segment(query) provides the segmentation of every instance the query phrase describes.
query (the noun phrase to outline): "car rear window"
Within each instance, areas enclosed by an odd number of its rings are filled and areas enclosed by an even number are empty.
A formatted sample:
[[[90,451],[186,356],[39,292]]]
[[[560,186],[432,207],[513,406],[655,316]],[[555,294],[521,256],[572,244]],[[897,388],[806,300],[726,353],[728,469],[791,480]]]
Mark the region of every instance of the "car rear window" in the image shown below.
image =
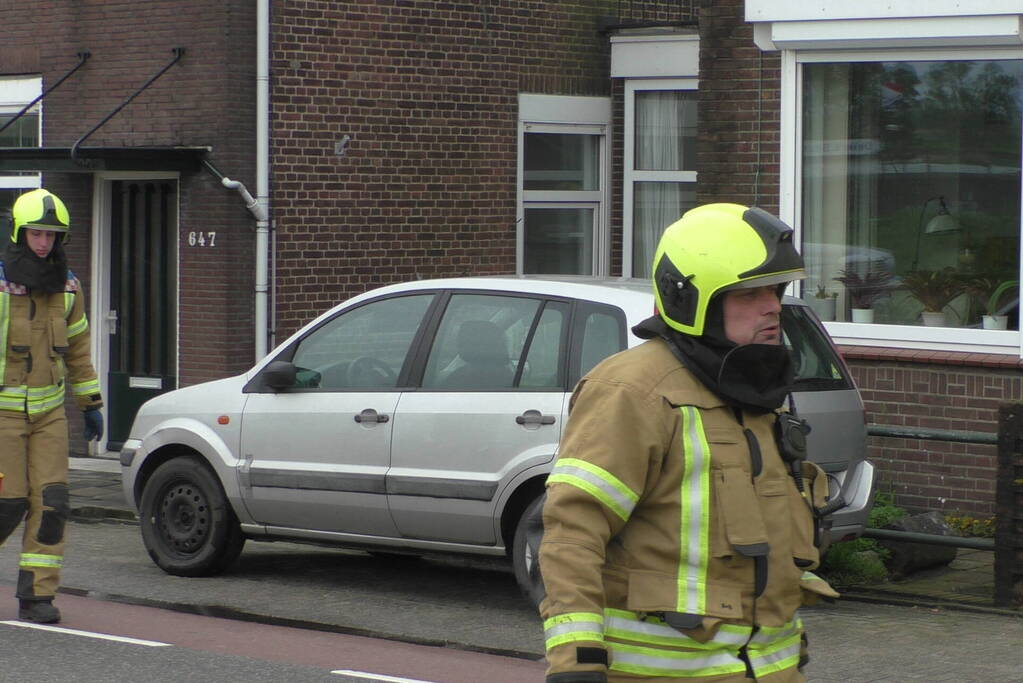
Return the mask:
[[[846,375],[836,350],[825,330],[813,320],[802,306],[784,305],[781,318],[784,336],[784,342],[792,354],[796,375],[795,390],[800,391],[823,391],[852,388],[853,384]]]

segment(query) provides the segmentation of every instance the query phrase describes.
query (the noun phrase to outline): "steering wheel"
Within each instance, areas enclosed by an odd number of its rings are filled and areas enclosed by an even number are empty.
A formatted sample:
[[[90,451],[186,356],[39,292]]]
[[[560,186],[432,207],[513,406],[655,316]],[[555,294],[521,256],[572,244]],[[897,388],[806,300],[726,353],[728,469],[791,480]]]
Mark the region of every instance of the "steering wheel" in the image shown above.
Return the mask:
[[[364,356],[356,359],[350,364],[348,371],[348,380],[350,385],[356,387],[378,387],[395,386],[398,375],[384,362],[374,357]]]

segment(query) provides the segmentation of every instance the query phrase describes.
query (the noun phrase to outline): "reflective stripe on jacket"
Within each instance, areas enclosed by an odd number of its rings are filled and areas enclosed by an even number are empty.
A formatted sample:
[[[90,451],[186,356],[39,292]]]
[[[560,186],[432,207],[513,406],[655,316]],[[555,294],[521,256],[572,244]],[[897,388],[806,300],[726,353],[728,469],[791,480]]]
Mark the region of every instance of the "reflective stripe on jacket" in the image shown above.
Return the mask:
[[[772,680],[803,680],[798,671],[802,627],[794,615],[801,602],[801,579],[817,564],[812,515],[779,456],[774,439],[774,413],[737,415],[683,367],[659,338],[612,357],[596,367],[576,387],[559,457],[549,478],[539,562],[548,594],[540,609],[545,620],[549,672],[606,670],[590,656],[579,658],[580,649],[605,648],[612,670],[632,675],[743,680],[749,664],[757,676],[792,671]],[[803,477],[818,506],[824,503],[826,481],[817,467],[807,462]]]
[[[92,365],[88,327],[80,285],[72,273],[68,272],[66,291],[53,293],[29,291],[19,285],[6,281],[2,263],[0,263],[0,411],[26,413],[30,419],[34,419],[62,405],[65,398],[65,376],[70,378],[72,395],[80,409],[102,407],[99,382]]]

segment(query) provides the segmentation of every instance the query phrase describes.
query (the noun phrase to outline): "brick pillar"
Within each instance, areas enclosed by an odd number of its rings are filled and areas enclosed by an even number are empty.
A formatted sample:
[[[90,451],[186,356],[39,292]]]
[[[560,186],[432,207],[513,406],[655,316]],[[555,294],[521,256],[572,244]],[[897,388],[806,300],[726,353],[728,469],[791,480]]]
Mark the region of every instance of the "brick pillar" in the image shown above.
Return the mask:
[[[996,492],[995,595],[994,600],[996,605],[1015,607],[1023,607],[1023,402],[1002,403],[999,410],[998,466]]]

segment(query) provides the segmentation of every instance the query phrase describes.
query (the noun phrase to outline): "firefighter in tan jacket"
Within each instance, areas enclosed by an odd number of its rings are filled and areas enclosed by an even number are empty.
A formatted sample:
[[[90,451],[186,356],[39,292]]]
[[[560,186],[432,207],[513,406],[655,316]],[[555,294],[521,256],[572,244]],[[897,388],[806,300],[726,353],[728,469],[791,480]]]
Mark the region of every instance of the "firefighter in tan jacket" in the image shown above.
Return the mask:
[[[69,514],[68,471],[68,431],[64,408],[65,394],[67,390],[84,413],[86,439],[101,439],[103,427],[99,383],[91,362],[88,326],[80,284],[68,268],[63,246],[69,234],[69,216],[62,200],[41,188],[21,195],[13,206],[11,239],[0,261],[0,470],[4,475],[0,501],[0,544],[25,520],[18,578],[19,619],[40,623],[59,622],[60,612],[52,603],[58,586],[63,557],[65,524]]]
[[[780,296],[787,282],[806,276],[789,227],[762,209],[713,203],[691,210],[665,231],[654,257],[654,288],[658,314],[633,330],[649,341],[599,363],[576,387],[559,455],[549,479],[539,562],[547,594],[541,605],[547,649],[547,683],[603,683],[607,681],[804,681],[799,669],[805,661],[805,639],[796,610],[810,594],[838,596],[828,585],[810,572],[819,562],[815,509],[825,505],[826,479],[818,468],[805,460],[805,422],[782,410],[793,378],[790,356],[781,341]]]

